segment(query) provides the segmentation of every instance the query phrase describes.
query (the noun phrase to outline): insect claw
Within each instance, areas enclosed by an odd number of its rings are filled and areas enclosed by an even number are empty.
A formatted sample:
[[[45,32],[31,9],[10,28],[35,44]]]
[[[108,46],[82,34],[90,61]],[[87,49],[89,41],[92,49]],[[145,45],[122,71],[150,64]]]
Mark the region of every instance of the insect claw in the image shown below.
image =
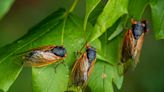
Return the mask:
[[[68,68],[64,61],[64,59],[61,63],[67,68]]]

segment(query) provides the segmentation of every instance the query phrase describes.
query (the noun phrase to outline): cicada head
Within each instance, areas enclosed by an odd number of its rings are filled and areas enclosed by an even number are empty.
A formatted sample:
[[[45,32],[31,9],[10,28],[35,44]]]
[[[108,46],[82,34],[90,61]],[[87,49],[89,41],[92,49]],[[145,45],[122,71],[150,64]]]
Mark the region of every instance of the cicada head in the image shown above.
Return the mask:
[[[52,52],[53,53],[58,56],[63,57],[67,56],[66,55],[66,49],[62,46],[57,46],[51,50]]]
[[[91,63],[95,60],[96,56],[96,49],[92,47],[88,46],[87,45],[86,53],[87,51],[87,56],[89,63]]]
[[[146,25],[145,21],[141,22],[138,22],[132,19],[131,21],[132,23],[132,29],[131,29],[133,33],[135,39],[138,40],[139,38],[142,34],[143,33],[145,32]]]

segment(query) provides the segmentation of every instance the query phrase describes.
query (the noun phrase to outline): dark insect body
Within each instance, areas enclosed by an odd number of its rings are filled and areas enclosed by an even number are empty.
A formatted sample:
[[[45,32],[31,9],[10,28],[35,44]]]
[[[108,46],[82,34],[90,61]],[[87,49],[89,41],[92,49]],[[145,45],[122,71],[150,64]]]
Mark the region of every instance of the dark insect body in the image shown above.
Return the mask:
[[[121,62],[123,63],[127,63],[131,58],[134,61],[135,65],[138,63],[140,54],[142,47],[144,39],[144,36],[147,31],[148,31],[147,22],[148,21],[143,20],[140,22],[138,22],[132,19],[131,21],[132,25],[132,28],[128,30],[125,34],[123,42],[122,51],[122,55]]]
[[[94,64],[96,60],[96,49],[92,47],[88,46],[87,45],[86,51],[80,56],[81,57],[77,59],[73,67],[71,74],[71,84],[69,85],[73,86],[71,85],[77,86],[81,86],[81,87],[85,85],[88,79],[93,68]]]
[[[64,59],[66,56],[66,49],[62,46],[44,46],[39,48],[33,49],[29,51],[23,56],[23,60],[25,60],[24,64],[28,66],[39,67],[45,66],[59,61]]]

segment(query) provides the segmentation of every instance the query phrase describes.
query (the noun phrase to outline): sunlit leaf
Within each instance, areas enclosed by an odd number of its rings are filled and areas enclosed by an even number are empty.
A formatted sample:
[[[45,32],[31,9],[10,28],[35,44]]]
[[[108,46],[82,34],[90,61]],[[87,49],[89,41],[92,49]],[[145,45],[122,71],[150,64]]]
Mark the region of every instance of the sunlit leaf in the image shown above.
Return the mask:
[[[164,39],[164,1],[162,0],[150,0],[153,2],[150,3],[152,11],[151,13],[152,21],[153,30],[155,33],[155,35],[157,39]]]
[[[55,36],[51,38],[58,40],[54,42],[58,42],[55,44],[60,44],[60,41],[61,35],[59,35],[63,29],[64,31],[64,45],[67,50],[67,57],[64,61],[66,65],[66,66],[60,64],[59,67],[56,68],[56,74],[55,71],[55,67],[52,65],[42,69],[43,68],[36,69],[38,68],[33,68],[33,86],[34,92],[43,92],[47,91],[50,92],[54,92],[58,91],[59,92],[63,92],[67,90],[67,86],[69,77],[69,70],[68,70],[72,65],[75,61],[75,52],[80,50],[83,46],[84,44],[84,40],[82,32],[83,28],[81,25],[83,23],[82,20],[79,19],[74,16],[68,16],[65,21],[58,24],[49,34],[49,35],[46,35],[45,38],[49,36],[50,34],[51,35]],[[67,65],[68,63],[68,66]]]
[[[127,30],[125,27],[126,21],[127,23],[127,18],[128,18],[126,14],[125,16],[121,18],[117,27],[115,31],[110,35],[108,39],[109,41],[113,39],[117,36],[122,32],[125,30]]]
[[[58,12],[53,14],[48,18],[42,22],[37,26],[30,30],[28,34],[18,40],[13,43],[1,48],[0,49],[0,70],[1,68],[0,77],[0,89],[7,91],[8,89],[12,84],[15,80],[19,74],[22,68],[22,63],[21,65],[22,59],[19,54],[20,53],[29,50],[29,49],[38,47],[46,45],[54,45],[55,41],[56,43],[55,39],[50,38],[54,36],[55,35],[50,35],[46,37],[44,36],[47,34],[51,31],[51,29],[55,27],[59,22],[60,18],[64,11],[62,10]],[[50,17],[54,17],[54,19],[49,19]]]
[[[116,0],[118,1],[114,0],[109,0],[103,10],[101,14],[100,14],[94,27],[94,32],[92,34],[90,41],[92,41],[99,37],[100,36],[110,27],[114,24],[117,20],[118,19],[123,15],[127,13],[127,10],[128,0]]]
[[[36,92],[57,92],[55,91],[59,92],[63,92],[67,90],[67,85],[69,76],[68,73],[68,68],[63,64],[59,64],[59,65],[55,67],[54,64],[47,67],[39,68],[34,68],[32,69],[33,83],[33,91]]]
[[[115,66],[111,66],[110,64],[97,60],[95,65],[93,71],[89,79],[89,83],[88,86],[89,86],[89,90],[90,92],[113,92],[113,84],[112,85],[113,81],[116,79],[117,80],[117,84],[119,84],[119,87],[120,87],[120,84],[122,85],[123,77],[119,77],[118,73],[117,73],[117,68]],[[119,77],[120,80],[119,82],[121,82],[121,83],[118,83],[118,80],[116,78],[118,78]]]
[[[11,6],[15,0],[0,0],[0,19],[8,12]]]
[[[143,14],[145,9],[149,2],[149,0],[129,0],[129,7],[128,5],[129,16],[130,18],[134,18],[138,20],[140,20],[142,18],[142,14]]]
[[[87,21],[89,17],[90,14],[98,4],[101,0],[86,0],[86,13],[84,21],[84,31],[86,29]]]
[[[109,92],[113,92],[113,87],[112,83],[114,82],[116,85],[118,89],[120,89],[122,85],[123,80],[123,76],[119,74],[121,74],[121,73],[119,69],[124,69],[119,67],[123,67],[118,65],[120,61],[121,55],[120,57],[121,52],[122,40],[122,34],[119,35],[114,39],[110,41],[107,40],[109,36],[109,34],[110,33],[106,32],[100,37],[101,45],[102,45],[101,52],[107,61],[105,61],[97,60],[94,68],[90,78],[89,81],[89,88],[91,91],[92,92],[104,92],[102,91]]]
[[[99,3],[90,14],[88,19],[89,23],[92,23],[90,24],[95,25],[96,22],[99,15],[100,15],[104,8],[107,2],[105,0],[101,0]]]

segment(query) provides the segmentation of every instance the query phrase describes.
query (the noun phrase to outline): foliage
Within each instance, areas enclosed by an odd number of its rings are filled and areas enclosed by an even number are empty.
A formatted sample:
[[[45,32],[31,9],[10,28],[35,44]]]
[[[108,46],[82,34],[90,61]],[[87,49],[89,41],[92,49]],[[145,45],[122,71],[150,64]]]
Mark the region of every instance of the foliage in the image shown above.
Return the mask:
[[[43,67],[38,68],[32,67],[32,74],[33,92],[62,92],[67,90],[67,86],[69,78],[69,74],[71,70],[72,66],[76,59],[74,53],[74,52],[79,51],[85,46],[86,41],[88,42],[96,48],[98,54],[96,63],[92,73],[89,79],[88,85],[89,89],[93,92],[113,92],[113,82],[120,90],[123,80],[123,75],[120,75],[120,71],[122,71],[122,67],[117,64],[120,62],[120,54],[124,28],[129,24],[129,19],[133,17],[138,20],[141,20],[146,7],[150,6],[151,12],[153,30],[157,39],[164,39],[164,30],[163,26],[164,12],[163,7],[164,1],[160,0],[108,0],[86,0],[86,13],[84,19],[78,17],[72,14],[72,12],[75,7],[78,0],[75,0],[75,2],[68,12],[64,9],[60,9],[49,16],[40,23],[31,29],[29,31],[27,34],[13,43],[1,48],[0,49],[0,87],[3,91],[7,91],[14,81],[15,81],[23,67],[21,64],[22,60],[18,54],[37,47],[48,45],[63,45],[67,49],[67,53],[68,57],[64,61],[65,65],[60,63],[55,69],[54,67],[57,63]],[[7,4],[4,2],[0,1],[0,6],[4,9],[0,8],[0,18],[6,13],[10,6],[13,0],[6,0]],[[86,35],[86,40],[84,35]]]
[[[7,12],[10,8],[12,4],[14,1],[15,0],[7,0],[3,1],[5,0],[0,0],[0,19],[2,19],[2,18]]]

